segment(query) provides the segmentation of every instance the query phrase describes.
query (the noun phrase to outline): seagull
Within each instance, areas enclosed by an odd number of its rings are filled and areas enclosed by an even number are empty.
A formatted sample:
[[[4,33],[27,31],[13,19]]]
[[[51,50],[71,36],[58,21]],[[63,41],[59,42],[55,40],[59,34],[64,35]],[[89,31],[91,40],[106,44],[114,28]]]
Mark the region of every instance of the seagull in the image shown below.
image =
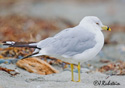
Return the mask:
[[[69,62],[71,67],[71,80],[74,82],[79,82],[81,81],[80,76],[80,68],[81,63],[85,62],[92,59],[99,53],[102,48],[104,44],[104,37],[102,31],[103,30],[112,31],[110,30],[112,29],[107,26],[103,25],[99,18],[95,16],[85,16],[78,25],[72,28],[68,28],[56,34],[55,36],[47,38],[36,43],[24,44],[17,43],[13,41],[8,41],[4,42],[4,45],[8,45],[11,47],[27,47],[36,48],[33,54],[32,54],[27,57],[32,56],[37,56],[46,55],[60,59],[63,61]],[[75,81],[74,78],[73,72],[74,64],[78,64],[78,81]]]

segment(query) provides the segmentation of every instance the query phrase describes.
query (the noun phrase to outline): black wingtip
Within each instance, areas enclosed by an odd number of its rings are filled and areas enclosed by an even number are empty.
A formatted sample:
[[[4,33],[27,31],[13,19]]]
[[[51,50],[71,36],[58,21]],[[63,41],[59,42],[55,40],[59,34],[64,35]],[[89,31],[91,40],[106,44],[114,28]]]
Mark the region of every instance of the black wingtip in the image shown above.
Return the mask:
[[[21,60],[24,59],[31,57],[34,55],[38,54],[40,52],[36,52],[36,53],[31,54],[22,58],[21,59]]]

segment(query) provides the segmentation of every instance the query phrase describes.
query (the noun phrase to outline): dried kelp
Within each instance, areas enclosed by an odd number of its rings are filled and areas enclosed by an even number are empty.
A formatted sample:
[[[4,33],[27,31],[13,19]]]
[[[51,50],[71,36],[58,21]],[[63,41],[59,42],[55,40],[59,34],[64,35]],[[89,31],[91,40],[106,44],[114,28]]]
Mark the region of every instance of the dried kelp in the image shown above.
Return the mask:
[[[20,73],[18,72],[17,72],[14,70],[6,68],[0,66],[0,70],[3,71],[4,71],[11,75],[12,76],[14,76]]]
[[[42,75],[46,75],[54,73],[58,73],[58,70],[57,70],[51,66],[51,65],[44,61],[39,59],[40,58],[27,58],[25,59],[20,60],[17,62],[17,66],[21,67],[21,68],[25,69],[30,72],[33,73],[41,74]]]
[[[20,47],[22,48],[13,47],[10,47],[2,49],[1,48],[0,59],[6,59],[15,58],[19,58],[20,59],[22,57],[27,56],[27,55],[32,53],[34,49],[30,48],[24,48]]]
[[[99,72],[106,73],[112,75],[125,75],[125,62],[123,61],[118,61],[116,62],[111,62],[106,65],[103,66],[98,69]]]

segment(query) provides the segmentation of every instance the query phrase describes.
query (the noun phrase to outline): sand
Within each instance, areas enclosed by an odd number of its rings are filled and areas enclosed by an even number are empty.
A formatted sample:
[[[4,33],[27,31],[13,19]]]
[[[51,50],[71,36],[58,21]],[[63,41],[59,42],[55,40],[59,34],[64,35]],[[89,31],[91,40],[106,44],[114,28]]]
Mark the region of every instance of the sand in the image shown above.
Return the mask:
[[[12,76],[9,74],[3,71],[0,71],[0,88],[124,88],[125,84],[125,76],[110,76],[108,77],[110,78],[106,78],[109,76],[104,74],[98,72],[86,73],[84,69],[82,68],[81,78],[81,82],[77,83],[79,82],[72,82],[71,79],[71,74],[70,70],[65,71],[61,71],[60,73],[48,75],[39,75],[34,73],[30,73],[20,68],[19,68],[14,64],[1,64],[0,66],[5,67],[10,69],[14,69],[20,73],[21,74],[15,75],[17,76]],[[115,82],[116,82],[120,84],[121,85],[95,85],[93,84],[95,80],[99,81],[103,81],[110,82],[108,81]],[[74,75],[76,78],[74,79],[77,79],[77,73],[75,73]]]

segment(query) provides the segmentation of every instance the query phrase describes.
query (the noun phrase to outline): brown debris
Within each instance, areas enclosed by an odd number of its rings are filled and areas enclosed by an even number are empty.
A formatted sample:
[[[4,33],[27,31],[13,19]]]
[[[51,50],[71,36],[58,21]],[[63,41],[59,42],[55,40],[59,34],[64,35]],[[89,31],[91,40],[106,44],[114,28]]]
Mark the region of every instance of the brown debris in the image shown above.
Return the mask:
[[[3,58],[2,54],[1,56],[0,54],[0,59]]]
[[[0,70],[4,71],[11,75],[12,76],[16,76],[14,75],[20,74],[14,70],[1,67],[0,66]]]
[[[20,60],[15,64],[18,66],[22,68],[27,70],[28,72],[35,73],[43,75],[46,75],[54,73],[58,73],[59,72],[46,62],[42,60],[41,60],[38,58],[27,58],[25,59]]]
[[[99,72],[103,72],[104,73],[108,71],[112,71],[112,74],[110,75],[125,75],[125,62],[123,61],[119,61],[111,63],[110,63],[99,68],[98,70]]]
[[[101,72],[110,71],[108,70],[113,70],[114,68],[114,64],[107,64],[109,65],[105,65],[101,67],[100,67],[99,71]]]
[[[33,51],[33,49],[31,48],[26,48],[20,47],[22,48],[14,47],[10,47],[2,49],[1,48],[0,59],[5,59],[14,58],[18,58],[20,56],[25,57],[23,56],[27,56],[27,54],[31,54]]]
[[[48,61],[46,60],[49,59],[53,61],[49,62],[51,64],[55,63],[53,64],[59,64],[64,63],[70,65],[70,63],[63,61],[59,59],[56,59],[56,58],[45,55],[41,56],[41,58],[44,58],[44,61]]]
[[[109,63],[111,61],[107,60],[100,60],[101,63]]]
[[[65,66],[62,68],[64,69],[68,67],[66,66],[71,64],[68,62],[66,62],[56,58],[45,55],[44,55],[40,57],[44,59],[44,61],[45,61],[52,65],[53,64],[61,64],[65,63]],[[76,67],[79,65],[75,64],[73,65]],[[49,59],[52,60],[48,62],[47,60]]]
[[[56,32],[60,30],[61,29],[57,26],[56,21],[49,21],[41,19],[28,17],[28,16],[10,15],[10,16],[1,17],[0,15],[0,32],[1,34],[0,41],[8,41],[6,40],[15,41],[22,41],[20,42],[24,41],[23,42],[28,40],[30,42],[35,41],[33,42],[39,41],[43,39],[53,35]],[[15,25],[16,23],[16,27]],[[67,25],[68,27],[68,24]]]

